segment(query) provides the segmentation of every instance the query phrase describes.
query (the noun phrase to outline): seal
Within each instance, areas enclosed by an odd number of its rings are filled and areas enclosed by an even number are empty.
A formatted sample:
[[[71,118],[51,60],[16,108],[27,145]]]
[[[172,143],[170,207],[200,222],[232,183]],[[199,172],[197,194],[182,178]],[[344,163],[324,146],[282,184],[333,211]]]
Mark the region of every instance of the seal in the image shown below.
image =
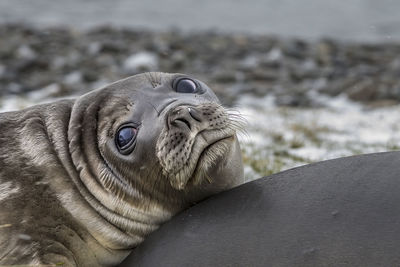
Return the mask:
[[[241,128],[240,116],[222,106],[210,88],[202,82],[182,74],[146,73],[124,79],[79,97],[36,106],[20,111],[0,114],[0,237],[0,265],[25,264],[38,264],[72,266],[110,266],[118,264],[149,234],[174,215],[200,200],[243,183],[243,169],[239,145],[236,134]]]
[[[120,266],[139,266],[143,267],[158,266],[161,261],[163,267],[186,266],[294,266],[298,267],[313,266],[400,266],[400,227],[400,185],[399,181],[400,165],[400,151],[346,157],[302,166],[253,181],[214,196],[182,212],[149,236]]]

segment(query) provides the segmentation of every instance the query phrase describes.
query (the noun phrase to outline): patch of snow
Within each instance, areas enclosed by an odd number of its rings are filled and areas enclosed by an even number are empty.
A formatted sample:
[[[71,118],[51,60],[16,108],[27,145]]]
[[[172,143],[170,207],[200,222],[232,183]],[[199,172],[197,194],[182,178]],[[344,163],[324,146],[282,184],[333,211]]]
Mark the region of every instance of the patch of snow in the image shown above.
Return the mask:
[[[259,62],[259,57],[261,56],[252,54],[244,58],[240,63],[241,67],[245,68],[246,69],[252,69],[258,66]]]
[[[327,151],[325,148],[319,147],[311,146],[309,147],[304,147],[296,149],[292,149],[291,152],[291,154],[299,157],[307,159],[311,161],[317,161],[324,157],[326,155]]]
[[[22,45],[18,47],[17,52],[17,56],[21,58],[28,59],[34,59],[36,56],[35,50],[34,52],[31,47],[27,45]]]
[[[2,97],[0,100],[0,112],[6,112],[18,110],[25,108],[28,106],[32,105],[33,103],[22,97],[16,96],[9,96],[5,97]]]
[[[277,47],[274,48],[270,51],[269,52],[267,55],[266,59],[270,62],[276,62],[281,61],[283,55],[281,49]]]
[[[263,97],[259,98],[255,98],[254,96],[250,95],[245,95],[241,96],[240,101],[237,105],[243,108],[243,110],[246,110],[246,108],[249,108],[248,113],[252,113],[257,109],[273,108],[276,106],[275,103],[275,99],[276,99],[274,95],[267,95]]]
[[[100,51],[102,47],[100,43],[98,42],[92,42],[88,47],[88,51],[90,55],[94,55],[98,54],[99,50]]]
[[[31,92],[27,94],[27,97],[33,101],[36,101],[45,99],[51,97],[56,94],[59,93],[61,89],[60,85],[56,83],[53,83],[39,90],[36,90]]]
[[[82,73],[79,71],[74,71],[65,76],[64,81],[67,84],[76,84],[82,81]]]
[[[148,71],[157,69],[158,67],[158,58],[154,53],[148,52],[140,52],[130,56],[124,61],[123,66],[126,71],[131,71],[135,72],[140,70],[144,70]]]
[[[316,69],[317,67],[317,65],[313,59],[309,59],[305,60],[302,64],[302,68],[307,71],[311,71]]]
[[[257,98],[247,96],[242,98],[237,105],[237,109],[248,121],[246,128],[247,136],[243,137],[239,136],[242,145],[247,151],[252,150],[258,152],[263,151],[261,157],[268,155],[274,157],[276,152],[286,151],[287,155],[280,156],[279,152],[277,157],[288,158],[294,158],[293,162],[287,161],[283,167],[285,169],[310,162],[323,160],[363,153],[381,152],[400,148],[400,136],[399,132],[400,126],[400,105],[373,109],[369,109],[358,103],[353,102],[344,96],[331,97],[315,94],[315,98],[322,104],[322,108],[304,108],[278,107],[273,104],[273,97]],[[276,138],[281,138],[280,144],[277,143]]]

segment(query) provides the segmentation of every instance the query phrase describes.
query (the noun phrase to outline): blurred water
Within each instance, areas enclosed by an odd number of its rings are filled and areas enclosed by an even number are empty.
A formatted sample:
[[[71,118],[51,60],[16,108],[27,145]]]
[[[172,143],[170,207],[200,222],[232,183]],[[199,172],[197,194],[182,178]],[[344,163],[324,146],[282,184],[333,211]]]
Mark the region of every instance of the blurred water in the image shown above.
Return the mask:
[[[355,0],[339,1],[317,0],[251,0],[247,1],[231,0],[216,1],[212,0],[155,0],[143,1],[121,0],[70,0],[66,1],[48,0],[0,0],[0,23],[22,21],[29,23],[44,26],[65,24],[78,28],[85,28],[103,24],[110,24],[118,26],[125,26],[144,27],[155,30],[164,30],[174,26],[183,30],[200,30],[211,29],[268,34],[278,34],[282,36],[296,36],[309,39],[328,37],[347,40],[362,41],[381,41],[400,40],[400,1],[392,0]]]

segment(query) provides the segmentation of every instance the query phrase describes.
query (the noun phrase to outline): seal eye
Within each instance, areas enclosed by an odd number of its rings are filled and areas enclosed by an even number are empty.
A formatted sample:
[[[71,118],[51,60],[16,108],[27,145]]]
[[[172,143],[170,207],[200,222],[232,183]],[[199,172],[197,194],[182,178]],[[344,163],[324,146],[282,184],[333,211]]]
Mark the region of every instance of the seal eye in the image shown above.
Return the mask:
[[[136,138],[137,132],[137,128],[131,126],[127,126],[120,129],[117,134],[116,139],[116,144],[121,153],[126,154],[123,152],[130,153],[132,150],[128,148],[131,148]]]
[[[185,78],[184,79],[180,79],[176,85],[176,86],[175,90],[179,93],[193,93],[197,92],[198,87],[196,83],[193,80]]]

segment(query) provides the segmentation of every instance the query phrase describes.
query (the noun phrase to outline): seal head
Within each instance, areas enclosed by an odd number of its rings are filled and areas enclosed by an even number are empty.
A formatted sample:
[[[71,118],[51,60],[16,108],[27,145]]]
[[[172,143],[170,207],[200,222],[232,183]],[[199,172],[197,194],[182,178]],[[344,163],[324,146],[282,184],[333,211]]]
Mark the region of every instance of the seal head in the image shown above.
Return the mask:
[[[83,151],[81,146],[75,143],[83,137],[92,142],[92,146],[87,154],[98,156],[97,162],[102,162],[101,169],[97,163],[95,176],[99,178],[106,188],[118,194],[133,194],[130,189],[149,186],[157,198],[156,190],[168,188],[174,193],[189,191],[197,186],[202,189],[211,188],[213,192],[229,188],[243,182],[243,171],[239,146],[237,141],[236,132],[240,127],[240,117],[224,108],[210,88],[200,81],[178,74],[147,73],[143,75],[135,76],[111,85],[99,91],[81,98],[76,104],[72,115],[73,119],[70,128],[72,139],[71,145],[76,153],[76,165],[82,160]],[[83,124],[97,130],[90,137],[88,133],[83,136],[78,132]],[[91,107],[98,109],[92,111]]]
[[[192,185],[197,185],[201,183],[206,179],[211,183],[213,178],[208,175],[208,172],[211,167],[218,164],[220,160],[230,160],[223,156],[229,151],[229,147],[235,142],[235,132],[237,125],[234,120],[230,119],[228,114],[222,106],[214,102],[206,102],[202,103],[190,103],[180,104],[171,109],[166,116],[166,123],[161,133],[156,146],[157,156],[163,169],[163,174],[167,177],[173,187],[182,191],[187,186],[189,179]]]
[[[0,157],[0,197],[2,188],[20,188],[11,198],[0,198],[0,225],[11,225],[6,231],[0,227],[0,264],[21,264],[32,263],[55,264],[59,261],[84,266],[117,264],[150,233],[181,210],[206,197],[243,183],[243,167],[236,132],[240,127],[240,117],[222,107],[212,90],[202,82],[182,74],[146,73],[124,79],[82,96],[75,100],[66,100],[37,106],[21,111],[1,115],[0,148],[7,152]],[[14,237],[29,236],[29,244],[36,244],[27,257],[24,243]],[[24,259],[32,257],[33,261],[12,260],[8,251],[13,251],[12,259],[21,259],[21,253],[25,253]],[[31,209],[23,208],[28,197],[33,204]],[[51,244],[58,244],[59,249],[50,252]],[[12,142],[8,141],[10,136],[14,137]],[[49,215],[43,220],[43,214]]]

